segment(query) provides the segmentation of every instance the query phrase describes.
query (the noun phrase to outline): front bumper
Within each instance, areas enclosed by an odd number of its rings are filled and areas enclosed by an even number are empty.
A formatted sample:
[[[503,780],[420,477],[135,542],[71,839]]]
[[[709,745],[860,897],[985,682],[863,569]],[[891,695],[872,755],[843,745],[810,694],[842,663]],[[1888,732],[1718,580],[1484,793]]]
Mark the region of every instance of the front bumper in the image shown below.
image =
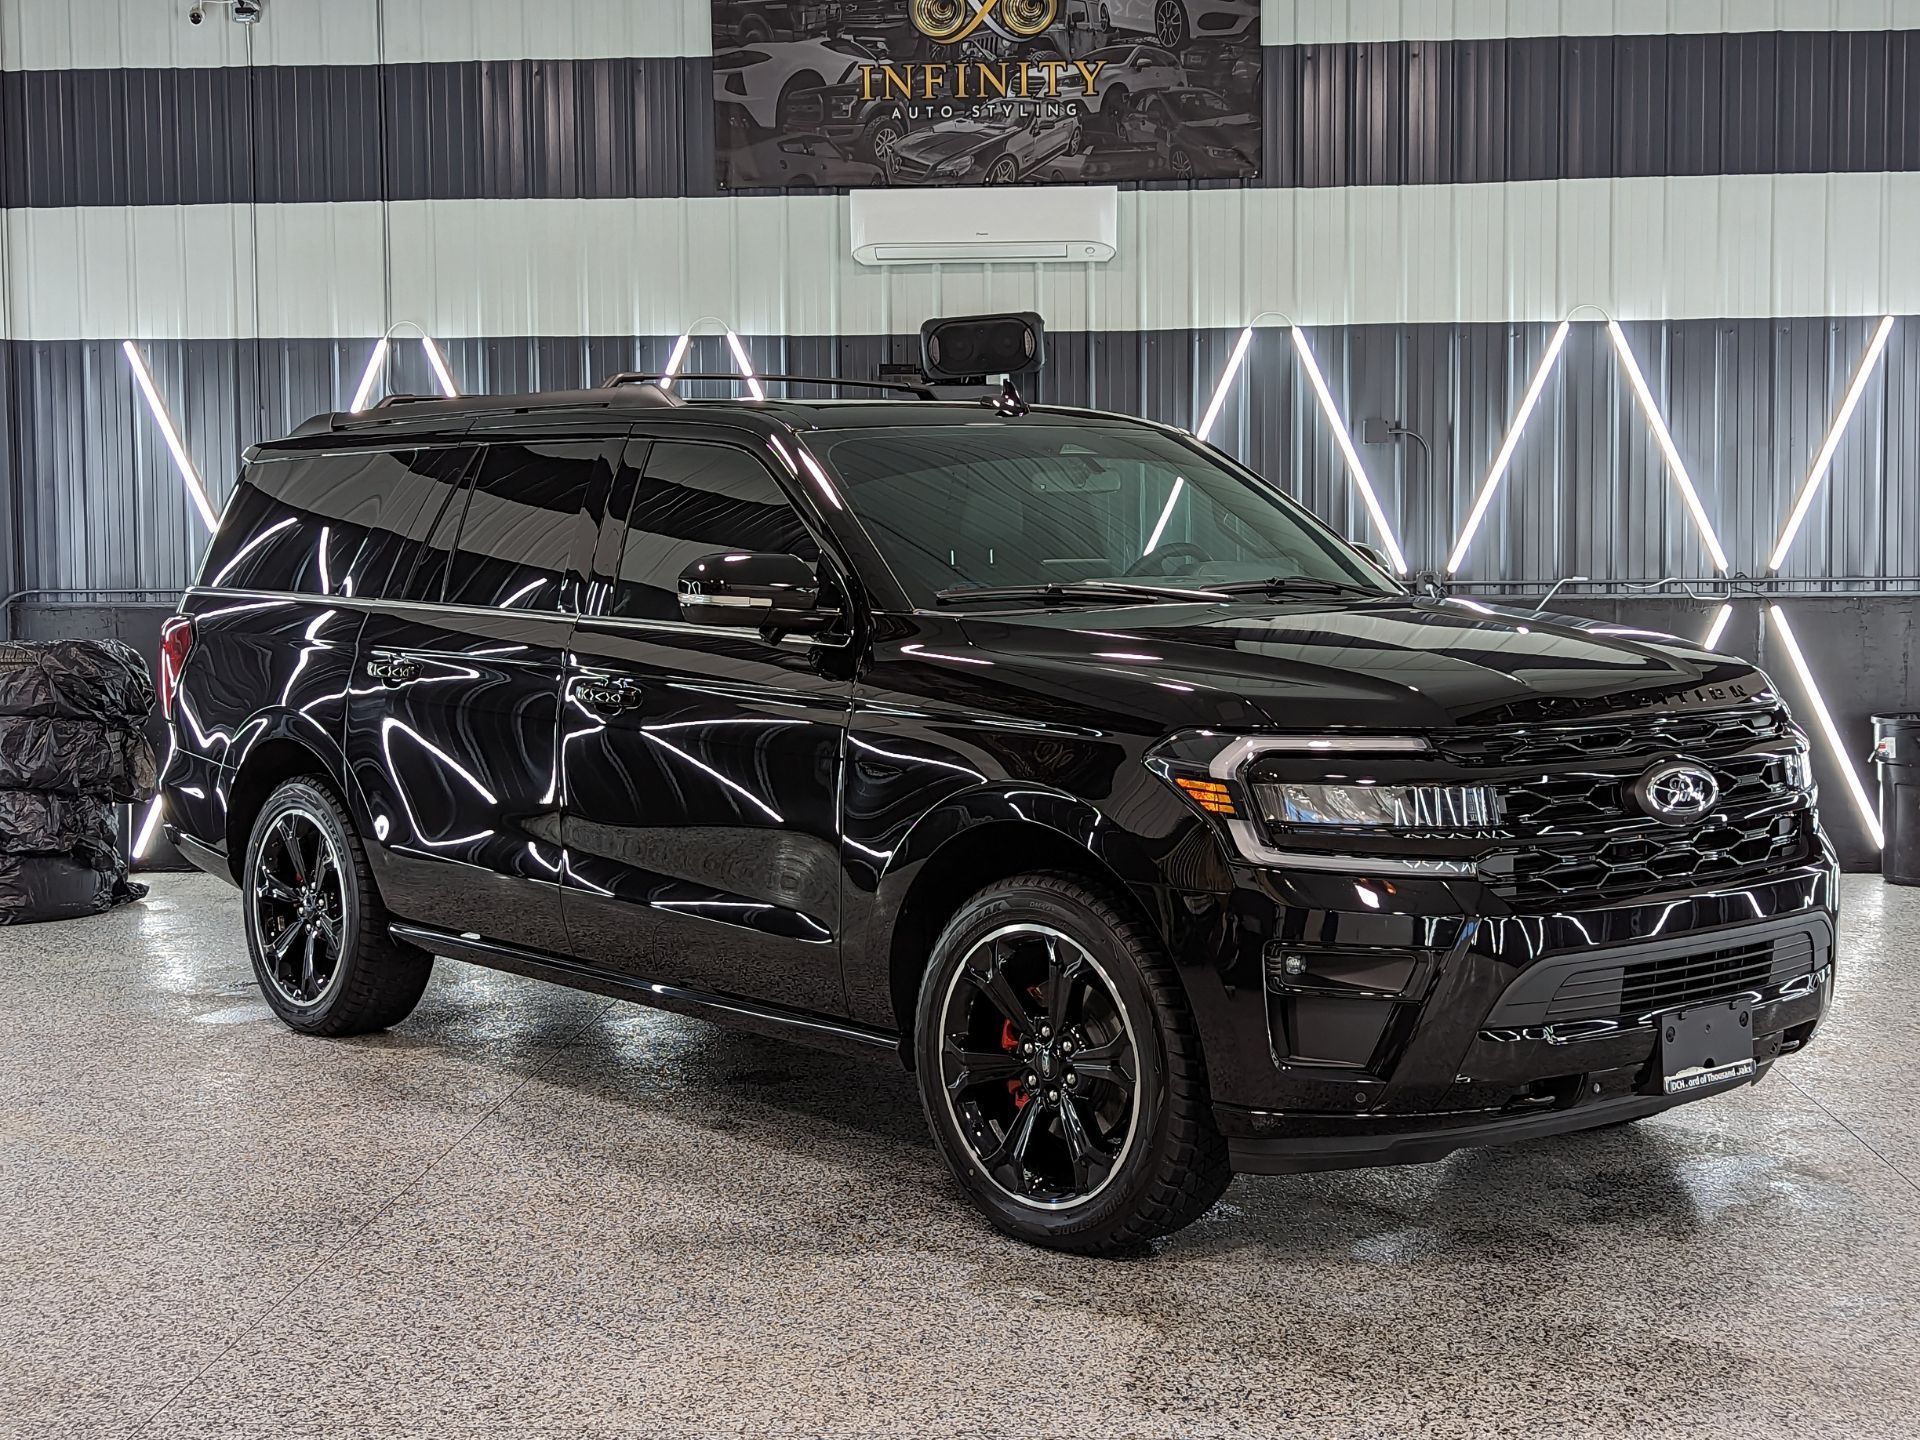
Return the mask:
[[[1217,1120],[1239,1170],[1262,1173],[1426,1161],[1458,1149],[1616,1123],[1759,1080],[1777,1058],[1808,1043],[1832,997],[1836,872],[1824,851],[1813,863],[1743,883],[1546,913],[1518,914],[1476,883],[1297,875],[1237,868],[1231,896],[1180,896],[1167,915],[1207,1058]],[[1737,997],[1750,1008],[1756,1070],[1752,1075],[1672,1097],[1663,1094],[1656,1018],[1676,1010]]]

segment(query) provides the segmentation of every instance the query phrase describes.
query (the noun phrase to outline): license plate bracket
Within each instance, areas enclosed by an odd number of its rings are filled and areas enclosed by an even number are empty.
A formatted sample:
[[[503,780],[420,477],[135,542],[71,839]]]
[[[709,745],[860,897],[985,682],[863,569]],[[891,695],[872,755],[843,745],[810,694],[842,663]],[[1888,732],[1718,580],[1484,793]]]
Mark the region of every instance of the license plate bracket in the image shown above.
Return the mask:
[[[1755,1072],[1751,1004],[1741,1001],[1696,1007],[1659,1017],[1658,1068],[1664,1095],[1676,1095],[1751,1076]]]

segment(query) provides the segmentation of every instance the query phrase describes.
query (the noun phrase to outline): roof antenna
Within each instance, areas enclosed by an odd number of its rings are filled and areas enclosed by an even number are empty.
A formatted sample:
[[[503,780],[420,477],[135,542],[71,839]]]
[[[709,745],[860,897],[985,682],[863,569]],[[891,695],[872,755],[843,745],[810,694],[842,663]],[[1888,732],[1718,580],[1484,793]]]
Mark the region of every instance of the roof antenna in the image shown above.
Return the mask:
[[[1023,416],[1029,413],[1030,407],[1020,394],[1013,377],[1009,374],[1004,380],[1002,390],[996,407],[996,413],[1002,416],[1013,417]]]

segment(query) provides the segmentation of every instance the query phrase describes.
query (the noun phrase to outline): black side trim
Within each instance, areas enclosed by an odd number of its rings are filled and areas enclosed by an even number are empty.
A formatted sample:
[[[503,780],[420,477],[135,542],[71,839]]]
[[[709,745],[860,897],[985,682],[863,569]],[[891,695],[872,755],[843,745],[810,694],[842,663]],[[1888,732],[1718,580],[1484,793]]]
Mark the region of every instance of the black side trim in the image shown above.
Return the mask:
[[[395,922],[388,927],[394,938],[455,959],[803,1043],[850,1054],[899,1053],[900,1038],[892,1032],[735,997],[611,974],[573,960],[403,922]]]
[[[1512,1143],[1637,1119],[1760,1080],[1765,1069],[1755,1075],[1677,1096],[1635,1096],[1518,1116],[1505,1116],[1482,1123],[1421,1132],[1325,1136],[1229,1137],[1230,1161],[1236,1173],[1275,1174],[1433,1162],[1461,1148]],[[1392,1123],[1392,1116],[1381,1116],[1381,1123]],[[1221,1114],[1223,1125],[1231,1117]]]
[[[199,869],[237,887],[239,883],[232,871],[227,855],[218,849],[182,832],[176,825],[169,823],[162,827],[167,839],[183,857]]]

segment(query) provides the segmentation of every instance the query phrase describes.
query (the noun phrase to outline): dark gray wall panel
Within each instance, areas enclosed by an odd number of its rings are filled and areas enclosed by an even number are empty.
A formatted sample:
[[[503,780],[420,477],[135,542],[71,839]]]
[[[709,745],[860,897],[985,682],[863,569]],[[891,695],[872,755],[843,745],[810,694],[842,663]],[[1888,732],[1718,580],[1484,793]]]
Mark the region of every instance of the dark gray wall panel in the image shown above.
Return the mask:
[[[179,585],[190,575],[202,541],[199,525],[117,344],[73,341],[5,345],[10,440],[6,440],[18,586]],[[1543,582],[1572,573],[1623,585],[1710,572],[1651,431],[1633,400],[1601,325],[1576,326],[1461,574],[1472,583]],[[1736,570],[1756,576],[1873,329],[1871,319],[1638,322],[1625,328]],[[1313,331],[1310,343],[1355,435],[1369,416],[1389,420],[1421,437],[1358,447],[1414,567],[1442,566],[1551,332],[1548,325],[1360,326]],[[1920,324],[1900,323],[1784,571],[1815,585],[1834,575],[1915,584],[1920,558]],[[350,397],[373,341],[154,341],[143,347],[216,502],[224,497],[242,450]],[[1212,438],[1358,539],[1370,524],[1284,330],[1262,329]],[[1233,348],[1236,331],[1056,333],[1033,397],[1194,424]],[[591,384],[614,371],[662,366],[674,336],[483,338],[444,342],[462,389],[513,392]],[[873,377],[882,361],[912,361],[918,342],[910,336],[748,337],[759,370]],[[388,379],[393,388],[429,392],[433,381],[418,345],[395,341]],[[687,368],[733,369],[722,338],[697,339]]]
[[[0,72],[0,204],[23,207],[452,198],[652,197],[715,194],[710,61],[671,57],[350,66]],[[1660,175],[1802,173],[1920,169],[1920,31],[1801,33],[1607,36],[1271,47],[1262,50],[1266,155],[1257,185],[1291,187],[1467,183]]]

